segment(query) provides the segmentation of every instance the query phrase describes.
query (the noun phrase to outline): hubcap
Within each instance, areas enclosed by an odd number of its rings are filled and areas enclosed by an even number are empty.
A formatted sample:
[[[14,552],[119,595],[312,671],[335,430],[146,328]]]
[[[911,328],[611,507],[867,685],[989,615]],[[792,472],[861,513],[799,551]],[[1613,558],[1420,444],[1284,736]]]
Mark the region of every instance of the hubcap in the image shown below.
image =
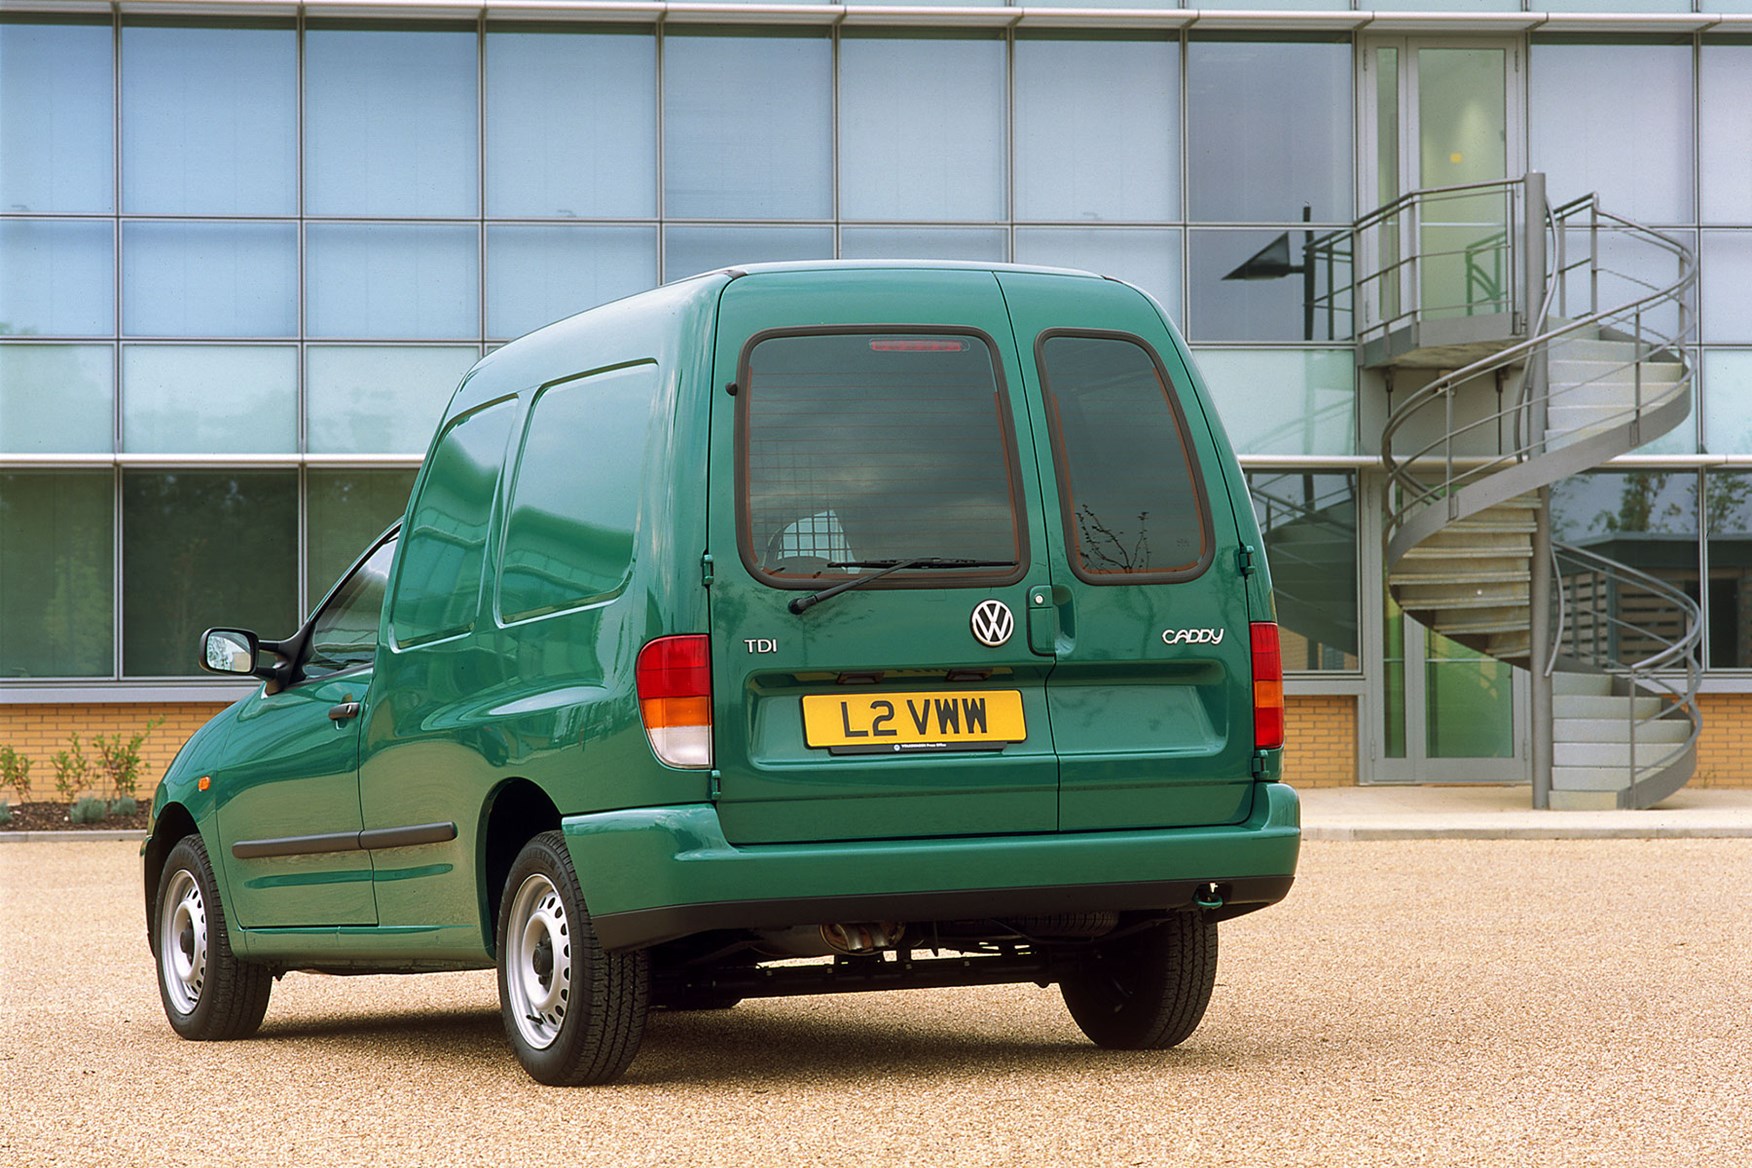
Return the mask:
[[[514,895],[506,936],[505,981],[509,1002],[521,1037],[533,1048],[542,1049],[554,1043],[564,1021],[569,1002],[572,966],[567,915],[559,893],[548,877],[537,874],[527,878]]]
[[[173,875],[162,899],[159,927],[159,959],[162,982],[172,1007],[182,1014],[192,1013],[199,1002],[206,973],[208,938],[204,902],[198,883],[192,873],[183,868]]]

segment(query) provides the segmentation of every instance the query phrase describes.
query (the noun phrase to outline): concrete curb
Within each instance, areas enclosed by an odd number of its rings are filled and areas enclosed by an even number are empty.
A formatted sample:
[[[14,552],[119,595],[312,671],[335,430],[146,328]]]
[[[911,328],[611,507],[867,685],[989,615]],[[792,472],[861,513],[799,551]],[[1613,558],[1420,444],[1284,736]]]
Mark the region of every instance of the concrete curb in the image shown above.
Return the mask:
[[[1752,839],[1752,825],[1722,824],[1619,826],[1537,826],[1435,825],[1421,826],[1399,825],[1335,825],[1303,825],[1302,838],[1306,841],[1330,841],[1349,842],[1427,840],[1590,840],[1641,839]]]
[[[92,829],[71,831],[0,831],[0,844],[9,843],[53,842],[57,841],[78,842],[145,841],[146,831],[127,829]]]

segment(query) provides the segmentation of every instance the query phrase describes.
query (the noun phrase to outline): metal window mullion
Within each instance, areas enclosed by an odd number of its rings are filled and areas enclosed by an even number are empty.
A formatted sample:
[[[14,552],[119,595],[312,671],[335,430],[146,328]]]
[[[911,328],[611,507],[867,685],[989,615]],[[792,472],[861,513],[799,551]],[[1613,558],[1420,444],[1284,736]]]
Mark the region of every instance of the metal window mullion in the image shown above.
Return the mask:
[[[121,322],[123,310],[122,250],[121,214],[122,210],[122,54],[120,5],[112,8],[112,341],[113,353],[112,384],[112,452],[121,454],[123,433]],[[112,472],[112,666],[111,681],[118,681],[124,676],[124,656],[123,599],[126,591],[123,570],[123,477],[119,464]]]
[[[1005,180],[1006,260],[1016,263],[1016,223],[1018,215],[1016,181],[1017,168],[1016,67],[1016,26],[1014,21],[1004,29],[1005,63]]]
[[[309,436],[308,413],[308,324],[307,313],[308,283],[307,265],[308,251],[307,230],[305,110],[307,96],[306,73],[307,13],[300,5],[295,24],[296,81],[295,110],[296,183],[295,206],[297,217],[297,340],[295,345],[297,450],[301,465],[298,470],[296,513],[298,524],[295,561],[297,576],[295,590],[300,615],[308,611],[308,479],[301,462],[308,453]]]
[[[477,358],[484,353],[487,336],[487,253],[486,226],[486,75],[486,10],[484,6],[477,17],[477,158],[476,162],[477,196],[476,224],[477,228]]]
[[[656,270],[653,283],[657,285],[663,284],[666,271],[666,184],[665,161],[666,123],[665,83],[666,39],[666,25],[661,13],[654,28],[655,142],[655,156]]]
[[[833,255],[836,259],[842,257],[841,186],[841,89],[842,18],[830,27],[830,189],[833,242]]]

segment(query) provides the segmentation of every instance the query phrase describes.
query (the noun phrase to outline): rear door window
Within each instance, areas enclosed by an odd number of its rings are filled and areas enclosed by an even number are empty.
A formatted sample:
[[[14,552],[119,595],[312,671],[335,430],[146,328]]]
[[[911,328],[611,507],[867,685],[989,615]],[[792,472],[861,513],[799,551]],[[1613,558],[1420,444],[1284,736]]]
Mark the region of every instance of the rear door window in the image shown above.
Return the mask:
[[[1188,579],[1201,573],[1211,560],[1213,548],[1207,502],[1179,403],[1160,364],[1145,346],[1126,336],[1048,332],[1039,342],[1037,362],[1045,395],[1070,565],[1077,577],[1089,583],[1131,584]]]
[[[756,577],[779,587],[818,587],[824,577],[855,575],[905,561],[932,558],[941,562],[915,571],[899,571],[872,586],[944,586],[1015,582],[1027,557],[1013,425],[990,342],[981,335],[944,332],[835,331],[757,336],[745,350],[739,379],[740,543],[744,561]]]

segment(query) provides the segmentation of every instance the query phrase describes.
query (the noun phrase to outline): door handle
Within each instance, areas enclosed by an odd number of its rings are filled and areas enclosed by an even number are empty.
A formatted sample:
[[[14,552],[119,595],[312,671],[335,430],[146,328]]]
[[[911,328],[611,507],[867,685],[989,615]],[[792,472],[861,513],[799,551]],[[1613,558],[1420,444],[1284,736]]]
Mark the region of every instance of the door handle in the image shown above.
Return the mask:
[[[1038,656],[1054,657],[1059,630],[1056,610],[1052,602],[1052,588],[1049,584],[1031,586],[1028,591],[1027,625],[1030,651]]]
[[[355,718],[362,712],[362,703],[355,701],[348,701],[332,706],[328,711],[328,716],[330,720],[338,722]]]

